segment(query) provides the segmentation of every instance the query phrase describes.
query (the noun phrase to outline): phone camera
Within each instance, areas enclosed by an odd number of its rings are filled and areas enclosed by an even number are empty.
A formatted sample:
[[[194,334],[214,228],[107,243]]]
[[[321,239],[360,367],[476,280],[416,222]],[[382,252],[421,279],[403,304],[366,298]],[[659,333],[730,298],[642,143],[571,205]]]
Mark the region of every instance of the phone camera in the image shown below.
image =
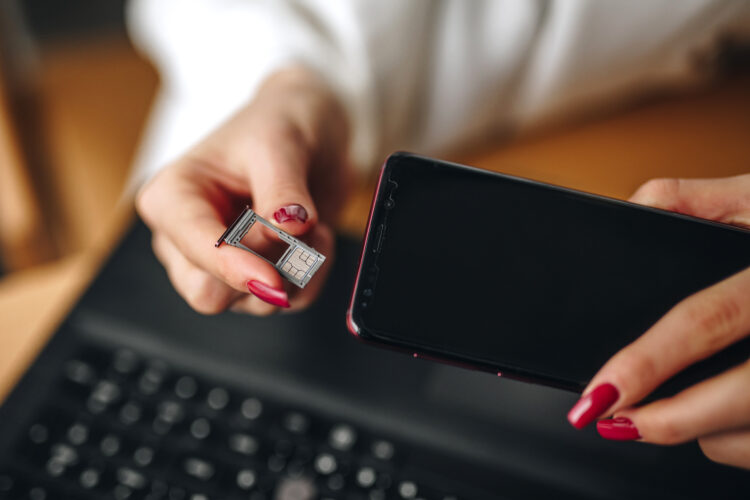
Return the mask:
[[[384,207],[387,209],[392,209],[395,205],[395,201],[391,198],[387,198],[384,203]]]
[[[374,294],[373,293],[372,289],[368,288],[363,291],[363,295],[366,297],[370,297]]]
[[[362,308],[367,308],[368,304],[368,302],[366,301],[361,301],[360,305],[361,305]]]

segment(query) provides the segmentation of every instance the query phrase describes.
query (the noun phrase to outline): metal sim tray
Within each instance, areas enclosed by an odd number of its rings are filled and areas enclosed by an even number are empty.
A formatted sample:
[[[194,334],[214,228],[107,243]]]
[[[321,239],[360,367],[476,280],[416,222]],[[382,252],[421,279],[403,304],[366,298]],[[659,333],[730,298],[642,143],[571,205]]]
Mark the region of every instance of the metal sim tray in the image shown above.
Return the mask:
[[[223,242],[248,251],[272,264],[284,277],[299,287],[304,288],[314,274],[321,266],[325,260],[325,256],[321,254],[314,249],[275,226],[254,212],[250,207],[246,206],[244,210],[226,230],[214,246],[219,247]],[[290,245],[275,264],[253,250],[241,243],[242,238],[246,235],[255,222],[259,222],[276,233],[280,239]]]

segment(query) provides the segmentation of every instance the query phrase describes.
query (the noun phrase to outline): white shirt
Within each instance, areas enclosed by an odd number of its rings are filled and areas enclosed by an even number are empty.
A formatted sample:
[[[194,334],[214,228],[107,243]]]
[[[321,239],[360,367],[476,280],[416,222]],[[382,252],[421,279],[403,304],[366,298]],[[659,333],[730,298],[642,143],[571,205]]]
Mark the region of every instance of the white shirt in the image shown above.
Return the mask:
[[[462,145],[519,132],[625,101],[648,90],[691,86],[709,79],[710,69],[695,62],[711,58],[722,35],[750,39],[750,2],[743,0],[371,0],[133,0],[129,10],[129,25],[133,40],[158,65],[163,81],[138,162],[147,174],[180,155],[251,98],[265,77],[287,64],[302,63],[320,72],[340,96],[353,126],[352,160],[364,170],[379,163],[388,153],[400,149],[438,155]]]

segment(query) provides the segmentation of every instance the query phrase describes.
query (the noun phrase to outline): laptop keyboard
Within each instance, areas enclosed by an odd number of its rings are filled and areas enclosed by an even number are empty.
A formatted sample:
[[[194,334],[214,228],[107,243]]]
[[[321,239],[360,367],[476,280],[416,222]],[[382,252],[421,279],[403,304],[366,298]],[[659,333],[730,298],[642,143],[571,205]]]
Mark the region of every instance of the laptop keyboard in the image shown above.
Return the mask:
[[[51,398],[16,442],[13,462],[0,464],[0,498],[38,500],[87,498],[169,500],[239,499],[260,500],[355,499],[368,500],[403,499],[456,499],[418,474],[404,475],[402,465],[408,454],[408,446],[344,422],[207,380],[194,374],[179,372],[160,359],[149,359],[129,350],[108,351],[91,348],[66,361]]]

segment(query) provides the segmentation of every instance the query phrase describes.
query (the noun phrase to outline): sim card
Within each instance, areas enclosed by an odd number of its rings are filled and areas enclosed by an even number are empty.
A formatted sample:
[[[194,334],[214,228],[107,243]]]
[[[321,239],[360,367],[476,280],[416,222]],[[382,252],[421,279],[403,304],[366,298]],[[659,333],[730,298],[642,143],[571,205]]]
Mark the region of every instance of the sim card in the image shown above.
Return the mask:
[[[254,254],[272,264],[285,278],[299,287],[303,289],[315,273],[322,265],[326,258],[321,253],[280,229],[257,214],[247,205],[242,213],[237,218],[227,229],[217,242],[216,247],[220,246],[223,242]],[[257,221],[276,233],[281,240],[288,244],[288,248],[275,263],[246,246],[240,241]]]

